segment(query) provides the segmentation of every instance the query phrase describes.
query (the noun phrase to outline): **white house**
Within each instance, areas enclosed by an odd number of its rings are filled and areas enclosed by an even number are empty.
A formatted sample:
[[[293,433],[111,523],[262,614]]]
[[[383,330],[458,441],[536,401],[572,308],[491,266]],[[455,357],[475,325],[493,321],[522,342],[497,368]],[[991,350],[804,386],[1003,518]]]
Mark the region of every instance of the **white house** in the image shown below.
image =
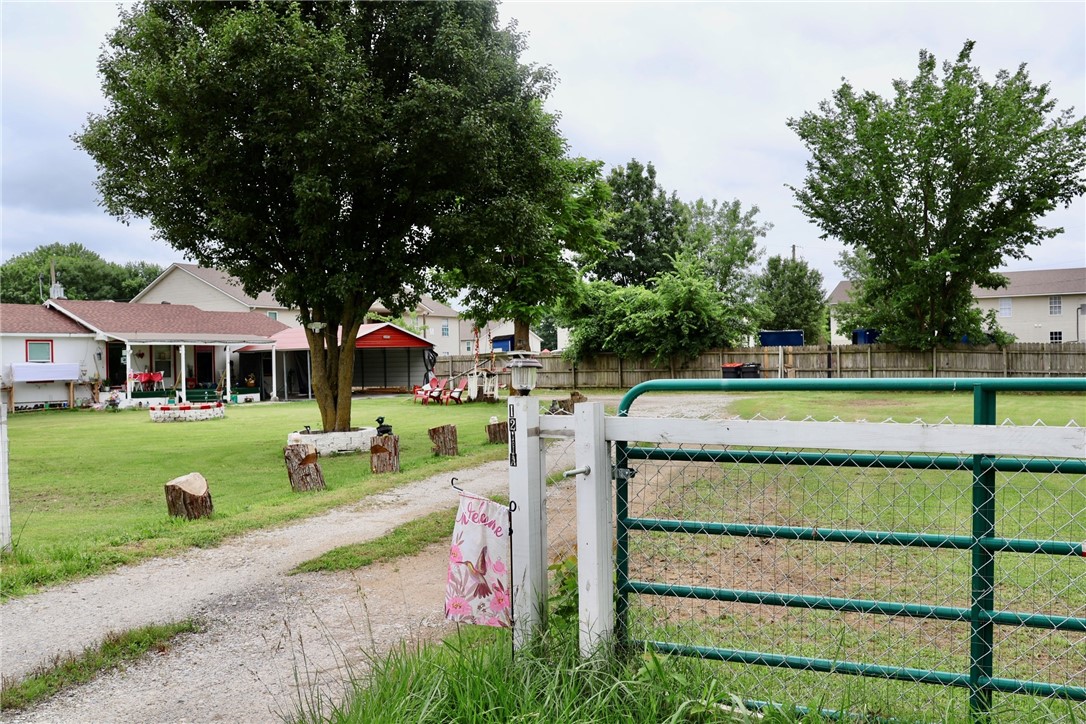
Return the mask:
[[[1022,343],[1051,343],[1086,341],[1086,267],[1010,272],[1001,272],[1008,280],[1007,285],[998,289],[981,289],[975,286],[972,293],[982,311],[995,310],[999,326]],[[852,330],[838,330],[835,312],[836,304],[848,300],[852,287],[849,281],[841,281],[828,298],[831,324],[831,343],[836,344],[850,344]]]
[[[207,311],[188,305],[146,305],[100,301],[50,299],[43,305],[0,304],[0,376],[10,410],[73,405],[76,399],[95,399],[100,388],[108,389],[124,405],[177,395],[182,401],[198,391],[202,397],[222,389],[229,393],[232,383],[228,361],[238,346],[267,343],[286,326],[259,313]]]

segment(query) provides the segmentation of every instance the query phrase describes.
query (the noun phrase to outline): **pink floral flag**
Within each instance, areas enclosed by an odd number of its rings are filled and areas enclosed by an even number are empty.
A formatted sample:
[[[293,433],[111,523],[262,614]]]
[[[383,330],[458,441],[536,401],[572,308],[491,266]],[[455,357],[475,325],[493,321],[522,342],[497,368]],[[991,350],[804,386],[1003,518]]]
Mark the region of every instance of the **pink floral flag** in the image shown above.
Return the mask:
[[[509,627],[512,620],[509,521],[509,508],[487,499],[462,493],[455,523],[449,561],[446,592],[446,618],[467,623],[504,627]]]

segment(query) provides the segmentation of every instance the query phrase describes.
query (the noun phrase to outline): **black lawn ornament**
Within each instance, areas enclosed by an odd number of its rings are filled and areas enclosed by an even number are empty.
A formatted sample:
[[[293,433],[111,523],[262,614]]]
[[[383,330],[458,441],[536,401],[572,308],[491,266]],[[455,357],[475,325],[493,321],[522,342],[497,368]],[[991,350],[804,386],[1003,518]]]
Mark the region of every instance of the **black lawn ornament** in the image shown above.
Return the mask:
[[[380,416],[375,419],[378,424],[376,432],[377,435],[391,435],[393,431],[392,426],[384,423],[384,416]]]

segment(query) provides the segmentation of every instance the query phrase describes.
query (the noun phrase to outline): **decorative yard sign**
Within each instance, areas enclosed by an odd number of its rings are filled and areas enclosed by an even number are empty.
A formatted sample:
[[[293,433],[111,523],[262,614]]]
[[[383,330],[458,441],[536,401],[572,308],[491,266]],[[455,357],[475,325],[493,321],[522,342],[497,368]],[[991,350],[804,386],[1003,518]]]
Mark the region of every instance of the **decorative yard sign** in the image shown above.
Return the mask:
[[[502,627],[510,627],[512,623],[512,599],[510,553],[509,508],[493,501],[462,492],[454,528],[448,568],[446,595],[446,618],[460,622]]]

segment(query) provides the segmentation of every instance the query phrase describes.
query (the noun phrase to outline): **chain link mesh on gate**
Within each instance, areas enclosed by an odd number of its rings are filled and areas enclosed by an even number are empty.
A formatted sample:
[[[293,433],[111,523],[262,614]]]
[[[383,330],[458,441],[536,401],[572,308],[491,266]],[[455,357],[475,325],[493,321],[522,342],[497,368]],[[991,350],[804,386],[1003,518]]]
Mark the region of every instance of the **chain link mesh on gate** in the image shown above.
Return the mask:
[[[574,442],[572,437],[547,439],[544,448],[547,488],[546,505],[548,564],[554,566],[575,557],[577,544],[576,495],[576,477],[563,478],[563,473],[574,468]],[[570,415],[570,413],[553,405],[540,407],[540,415]],[[554,570],[550,576],[553,591]]]
[[[703,659],[709,673],[744,700],[850,711],[928,721],[969,720],[968,689],[858,676],[831,677],[823,673],[717,660],[719,652],[760,652],[772,657],[870,663],[882,667],[944,672],[970,671],[971,550],[916,547],[888,539],[879,544],[788,539],[795,529],[971,536],[973,469],[946,469],[935,460],[916,469],[902,462],[910,453],[880,454],[883,464],[810,465],[774,455],[798,451],[790,442],[788,449],[759,449],[759,461],[711,460],[724,446],[674,445],[637,447],[639,459],[629,460],[628,518],[662,523],[628,531],[628,579],[646,590],[626,595],[625,637],[632,642],[655,642],[660,652],[676,647]],[[996,472],[996,527],[999,537],[1048,541],[1086,542],[1086,475],[1020,472]],[[1041,555],[997,553],[994,596],[997,610],[1086,619],[1086,559],[1078,555]],[[993,676],[1075,687],[1086,687],[1086,631],[1037,629],[1023,623],[994,627]],[[991,711],[997,721],[1086,721],[1086,702],[995,693]],[[905,602],[908,608],[895,615],[876,615],[839,603],[845,600],[874,607],[876,602]],[[706,530],[728,526],[729,534],[689,532],[700,523]],[[663,532],[669,523],[687,522],[685,532]],[[805,450],[821,458],[832,451]]]

